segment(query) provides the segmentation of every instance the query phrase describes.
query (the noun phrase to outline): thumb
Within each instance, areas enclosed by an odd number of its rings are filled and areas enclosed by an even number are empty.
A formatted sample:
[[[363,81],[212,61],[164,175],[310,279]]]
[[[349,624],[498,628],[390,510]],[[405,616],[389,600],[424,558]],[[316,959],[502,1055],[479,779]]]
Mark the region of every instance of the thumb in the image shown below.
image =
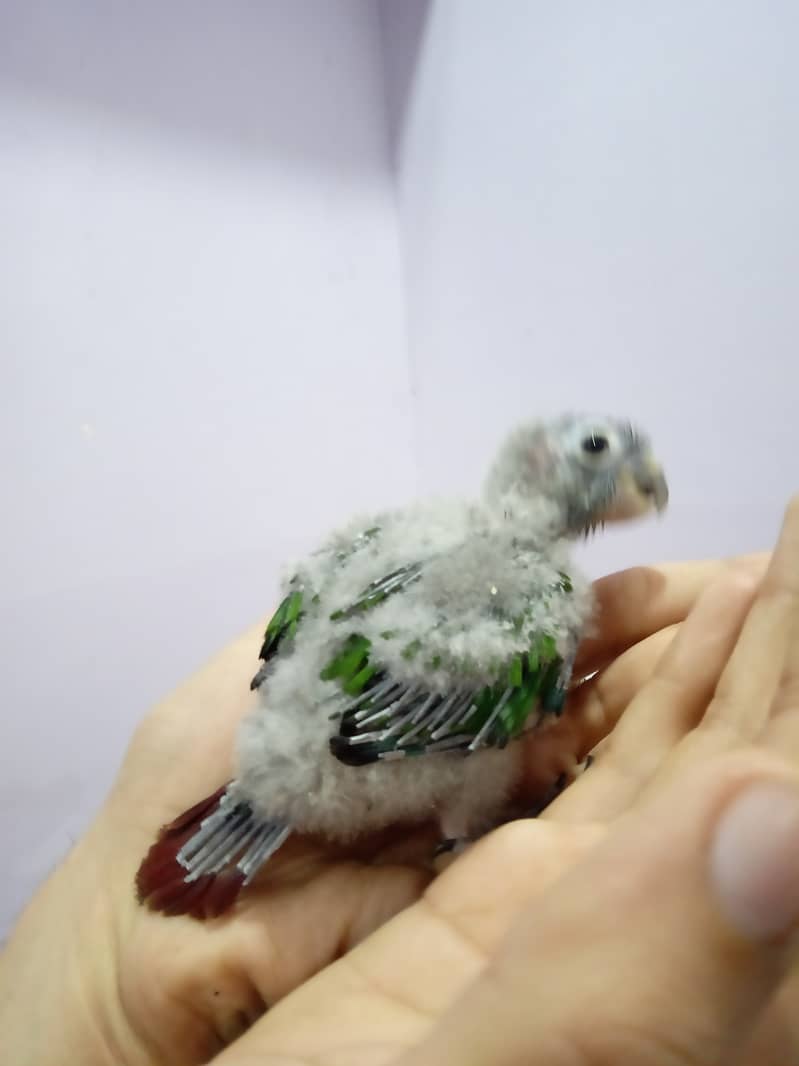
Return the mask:
[[[727,756],[681,777],[637,813],[630,815],[518,922],[493,962],[405,1062],[418,1066],[452,1062],[464,1066],[526,1062],[529,1066],[585,1066],[602,1062],[625,1066],[710,1066],[728,1062],[732,1052],[741,1047],[784,976],[792,954],[792,936],[799,917],[799,785],[790,768],[759,754]]]

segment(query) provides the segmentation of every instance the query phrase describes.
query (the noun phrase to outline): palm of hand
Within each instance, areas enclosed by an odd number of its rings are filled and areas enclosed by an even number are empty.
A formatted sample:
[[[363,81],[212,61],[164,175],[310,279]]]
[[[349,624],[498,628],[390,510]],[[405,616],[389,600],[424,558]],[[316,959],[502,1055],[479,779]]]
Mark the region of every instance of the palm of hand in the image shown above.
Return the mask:
[[[111,798],[88,841],[96,853],[104,854],[112,875],[98,880],[102,911],[112,923],[123,1015],[131,1044],[141,1049],[142,1061],[168,1062],[174,1066],[204,1062],[248,1027],[262,1012],[418,898],[432,878],[431,858],[437,839],[435,826],[400,828],[361,840],[347,850],[306,838],[290,839],[270,863],[259,882],[243,895],[231,916],[206,924],[186,918],[167,919],[138,905],[132,889],[136,866],[158,827],[226,780],[234,728],[246,708],[240,679],[248,674],[258,626],[156,709],[137,731]],[[524,894],[531,890],[529,882],[565,862],[572,848],[569,832],[542,842],[540,861],[527,862],[527,875],[509,869],[507,906],[508,920]],[[548,759],[536,761],[541,783],[557,775],[552,766],[565,741],[572,746],[571,727],[547,740]],[[460,859],[441,881],[453,885],[455,899],[471,890]]]
[[[647,776],[667,773],[691,724],[648,745],[635,786],[625,768],[641,737],[612,738],[601,772],[592,771],[549,808],[544,818],[514,822],[485,838],[432,883],[429,861],[436,836],[432,827],[393,831],[343,851],[309,839],[290,840],[231,916],[208,924],[153,915],[135,903],[132,887],[136,866],[158,827],[226,780],[233,730],[243,711],[241,678],[247,677],[257,636],[253,630],[151,715],[137,733],[113,795],[87,843],[103,854],[114,874],[103,882],[101,910],[112,924],[125,1039],[132,1051],[125,1062],[168,1062],[174,1066],[205,1062],[251,1024],[257,1016],[341,955],[338,964],[286,1000],[270,1016],[270,1046],[294,1061],[335,1062],[345,1046],[355,1062],[352,1026],[357,1019],[359,1056],[370,1063],[386,1061],[417,1040],[489,960],[520,910],[549,888],[633,804]],[[606,598],[623,597],[627,615],[611,619],[604,640],[585,649],[583,669],[607,661],[618,647],[632,645],[576,693],[569,713],[548,738],[531,743],[527,785],[532,793],[550,781],[561,765],[564,751],[579,758],[612,728],[626,706],[651,676],[679,622],[722,564],[697,564],[669,582],[657,570],[625,577],[625,588],[608,585]],[[314,1001],[316,989],[335,979],[338,997]],[[246,1051],[247,1039],[230,1048],[231,1062],[245,1061]],[[695,682],[705,700],[711,690],[706,670]],[[396,914],[394,920],[354,951],[348,950]],[[392,950],[402,965],[385,967]]]

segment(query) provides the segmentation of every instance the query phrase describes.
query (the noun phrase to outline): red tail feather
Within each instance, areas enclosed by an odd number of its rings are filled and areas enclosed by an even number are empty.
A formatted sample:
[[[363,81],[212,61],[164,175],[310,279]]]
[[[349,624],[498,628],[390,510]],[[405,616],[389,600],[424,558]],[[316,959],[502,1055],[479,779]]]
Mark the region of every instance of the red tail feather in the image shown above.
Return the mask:
[[[217,791],[189,809],[163,828],[141,864],[136,877],[137,898],[151,909],[171,916],[185,914],[201,920],[217,916],[225,912],[235,901],[244,882],[243,874],[226,872],[202,876],[191,882],[185,882],[186,871],[177,860],[178,852],[199,827],[200,823],[217,805],[227,786],[223,786]]]

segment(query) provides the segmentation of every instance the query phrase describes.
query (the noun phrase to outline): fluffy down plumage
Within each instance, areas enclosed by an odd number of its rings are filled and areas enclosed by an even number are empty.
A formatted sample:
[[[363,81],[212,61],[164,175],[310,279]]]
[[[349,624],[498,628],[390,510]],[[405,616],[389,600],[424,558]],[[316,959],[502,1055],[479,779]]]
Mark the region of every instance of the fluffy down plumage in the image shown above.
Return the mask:
[[[608,518],[626,518],[665,506],[667,488],[644,436],[624,421],[567,416],[515,430],[500,454],[482,500],[433,502],[351,521],[316,552],[287,571],[282,605],[267,631],[257,678],[258,705],[240,725],[235,749],[235,778],[220,796],[163,832],[143,863],[138,877],[139,898],[169,913],[189,912],[201,918],[222,911],[291,832],[317,832],[335,841],[397,822],[439,818],[444,836],[474,836],[498,821],[522,770],[517,737],[562,708],[575,650],[592,619],[592,590],[570,561],[568,540]]]

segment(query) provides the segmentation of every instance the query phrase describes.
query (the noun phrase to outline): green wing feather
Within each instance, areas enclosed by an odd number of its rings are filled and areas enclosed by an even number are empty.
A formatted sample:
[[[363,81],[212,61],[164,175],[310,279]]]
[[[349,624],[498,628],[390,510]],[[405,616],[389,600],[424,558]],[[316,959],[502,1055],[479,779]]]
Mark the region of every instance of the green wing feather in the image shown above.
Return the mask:
[[[319,603],[319,595],[301,586],[299,577],[295,576],[289,583],[289,591],[283,599],[267,625],[259,655],[262,664],[249,686],[256,690],[266,678],[269,665],[280,651],[294,638],[309,606]],[[331,620],[338,621],[376,605],[394,590],[407,584],[407,579],[419,576],[411,573],[416,567],[406,567],[370,585],[353,605],[332,615]],[[341,565],[377,538],[382,530],[378,524],[364,530],[342,547],[323,546],[316,554],[327,555],[331,565]]]
[[[429,692],[422,682],[415,685],[393,679],[374,651],[369,638],[352,632],[321,671],[322,680],[337,681],[347,702],[340,714],[339,730],[330,743],[332,753],[342,762],[354,765],[448,750],[468,753],[484,746],[503,747],[524,732],[533,714],[561,712],[570,678],[570,664],[564,662],[551,635],[530,630],[527,650],[496,666],[494,682],[478,687],[464,686],[445,693]],[[284,598],[266,628],[260,654],[262,665],[250,686],[257,689],[266,676],[269,663],[297,633],[310,602],[318,602],[318,597],[300,587],[293,587]],[[423,566],[413,562],[369,584],[353,603],[331,613],[332,622],[348,620],[372,609],[421,578]],[[568,595],[573,590],[568,576],[563,573],[548,594]],[[421,654],[424,642],[416,638],[408,643],[402,655],[411,660]],[[343,558],[366,543],[380,531],[376,528],[365,531]],[[423,666],[434,672],[443,665],[437,656]],[[514,622],[521,632],[526,620],[522,617]]]
[[[448,750],[468,753],[485,746],[502,747],[525,731],[533,714],[561,713],[570,679],[571,666],[558,652],[554,636],[530,630],[528,650],[497,666],[493,683],[477,687],[464,686],[445,693],[429,692],[422,683],[416,685],[396,681],[380,663],[368,638],[352,633],[320,674],[323,680],[337,680],[349,700],[340,714],[339,730],[330,743],[332,753],[342,762],[354,765]],[[573,590],[567,575],[560,575],[560,580],[547,594],[568,595]],[[408,659],[420,654],[423,644],[417,639],[404,649]],[[442,665],[435,659],[423,665],[434,671]]]
[[[285,642],[294,638],[304,615],[303,607],[306,595],[302,589],[294,589],[285,596],[267,625],[259,655],[262,664],[250,684],[251,689],[258,689],[266,676],[268,664],[276,655]]]

